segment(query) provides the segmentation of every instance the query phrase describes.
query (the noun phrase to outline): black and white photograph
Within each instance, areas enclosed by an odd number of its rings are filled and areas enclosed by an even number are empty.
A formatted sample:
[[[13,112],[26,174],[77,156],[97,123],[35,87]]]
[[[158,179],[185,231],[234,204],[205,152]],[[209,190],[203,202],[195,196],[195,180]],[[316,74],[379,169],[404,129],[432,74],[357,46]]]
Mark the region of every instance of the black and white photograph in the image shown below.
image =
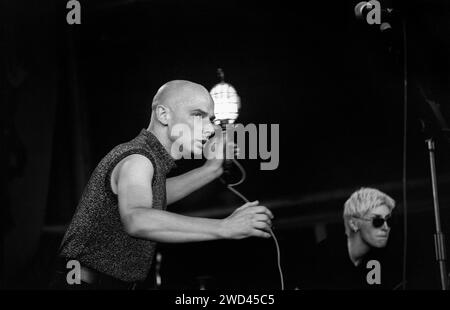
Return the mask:
[[[3,0],[0,9],[0,127],[0,157],[5,169],[1,174],[1,201],[0,286],[2,291],[93,291],[104,290],[141,291],[168,296],[162,304],[208,307],[216,304],[281,305],[285,290],[293,300],[313,291],[436,291],[449,290],[450,188],[450,2],[446,0],[293,1],[217,0]]]

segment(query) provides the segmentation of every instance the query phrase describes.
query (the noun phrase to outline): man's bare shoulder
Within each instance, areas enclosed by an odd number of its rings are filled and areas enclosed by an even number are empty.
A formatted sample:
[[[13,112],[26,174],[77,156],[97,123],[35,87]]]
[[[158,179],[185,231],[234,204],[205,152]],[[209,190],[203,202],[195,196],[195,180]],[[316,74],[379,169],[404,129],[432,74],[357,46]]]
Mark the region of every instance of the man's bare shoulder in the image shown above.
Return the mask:
[[[119,177],[144,176],[151,177],[153,173],[153,165],[149,158],[141,154],[131,154],[126,157],[119,162],[113,170],[111,177],[111,186],[114,193],[117,194],[117,189]]]
[[[127,163],[129,164],[127,165],[146,165],[153,166],[149,158],[141,154],[132,154],[127,156],[120,162]]]

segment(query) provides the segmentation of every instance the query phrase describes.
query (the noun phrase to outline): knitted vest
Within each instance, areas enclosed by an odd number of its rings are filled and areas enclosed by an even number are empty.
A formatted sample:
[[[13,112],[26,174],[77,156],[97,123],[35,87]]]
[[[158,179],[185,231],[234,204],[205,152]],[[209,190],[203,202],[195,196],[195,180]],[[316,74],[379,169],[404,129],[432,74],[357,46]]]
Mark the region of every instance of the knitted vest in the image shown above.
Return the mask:
[[[143,281],[149,272],[155,251],[156,242],[134,238],[126,233],[120,218],[118,206],[118,197],[112,191],[110,183],[112,171],[121,160],[132,154],[140,154],[146,157],[152,162],[154,169],[152,184],[152,208],[166,210],[166,175],[175,165],[172,158],[153,134],[143,128],[139,135],[131,141],[118,145],[103,158],[92,174],[88,183],[85,188],[72,220],[62,241],[60,255],[66,258],[78,260],[81,264],[126,282]]]

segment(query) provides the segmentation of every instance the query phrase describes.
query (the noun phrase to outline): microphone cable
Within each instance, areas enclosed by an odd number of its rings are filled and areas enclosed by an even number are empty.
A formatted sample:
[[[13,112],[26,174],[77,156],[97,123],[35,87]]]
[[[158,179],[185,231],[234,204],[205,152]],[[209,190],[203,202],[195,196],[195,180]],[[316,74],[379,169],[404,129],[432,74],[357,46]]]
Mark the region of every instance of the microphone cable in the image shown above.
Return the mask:
[[[246,177],[246,173],[244,168],[243,167],[237,160],[233,158],[232,160],[234,164],[238,167],[241,173],[241,178],[238,182],[231,184],[227,184],[227,188],[232,192],[239,197],[246,203],[250,202],[249,201],[244,195],[234,188],[234,186],[237,186],[241,184],[245,181]],[[277,253],[277,262],[281,285],[281,290],[284,290],[284,278],[281,266],[281,259],[280,248],[276,237],[271,228],[269,228],[269,231],[275,243],[275,245]]]

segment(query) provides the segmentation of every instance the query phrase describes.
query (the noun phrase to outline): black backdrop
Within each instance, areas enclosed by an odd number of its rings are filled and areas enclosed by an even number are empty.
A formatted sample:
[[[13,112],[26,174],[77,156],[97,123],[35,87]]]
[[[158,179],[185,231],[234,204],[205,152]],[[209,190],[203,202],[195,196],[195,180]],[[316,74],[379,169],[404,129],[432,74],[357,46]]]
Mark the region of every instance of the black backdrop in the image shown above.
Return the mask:
[[[317,225],[322,224],[332,233],[342,233],[340,214],[344,200],[356,187],[372,185],[386,191],[398,201],[398,224],[392,243],[401,250],[403,115],[402,27],[398,21],[392,20],[393,34],[383,34],[376,28],[354,20],[353,8],[357,1],[304,2],[216,1],[82,1],[82,24],[70,26],[66,24],[66,1],[45,2],[6,1],[4,13],[4,90],[6,127],[18,131],[12,140],[24,143],[28,160],[22,163],[24,173],[8,178],[8,202],[3,209],[12,215],[6,223],[9,228],[4,239],[4,276],[7,286],[38,286],[46,274],[65,225],[71,218],[82,188],[95,165],[114,145],[130,139],[148,125],[151,99],[160,85],[171,79],[188,79],[210,87],[217,83],[216,68],[223,68],[228,82],[235,86],[243,102],[239,121],[245,124],[280,124],[280,164],[275,171],[260,171],[258,160],[242,160],[249,177],[239,189],[251,199],[258,199],[274,210],[288,284],[292,287],[301,282],[301,267],[308,262],[310,248],[315,242]],[[382,6],[392,4],[407,20],[409,94],[407,172],[410,188],[409,250],[411,287],[434,287],[438,285],[432,245],[433,224],[428,159],[419,121],[427,107],[416,86],[417,80],[430,98],[440,104],[445,114],[449,109],[449,5],[444,1],[381,1]],[[210,287],[278,287],[274,248],[270,241],[246,240],[237,242],[225,241],[161,247],[163,282],[168,287],[197,287],[197,276],[211,276]],[[217,180],[171,208],[176,212],[222,216],[242,203]],[[437,163],[440,177],[444,229],[448,213],[445,203],[448,199],[449,147],[445,141],[438,141]],[[203,163],[180,161],[174,175]],[[8,147],[13,158],[19,158],[19,147]]]

